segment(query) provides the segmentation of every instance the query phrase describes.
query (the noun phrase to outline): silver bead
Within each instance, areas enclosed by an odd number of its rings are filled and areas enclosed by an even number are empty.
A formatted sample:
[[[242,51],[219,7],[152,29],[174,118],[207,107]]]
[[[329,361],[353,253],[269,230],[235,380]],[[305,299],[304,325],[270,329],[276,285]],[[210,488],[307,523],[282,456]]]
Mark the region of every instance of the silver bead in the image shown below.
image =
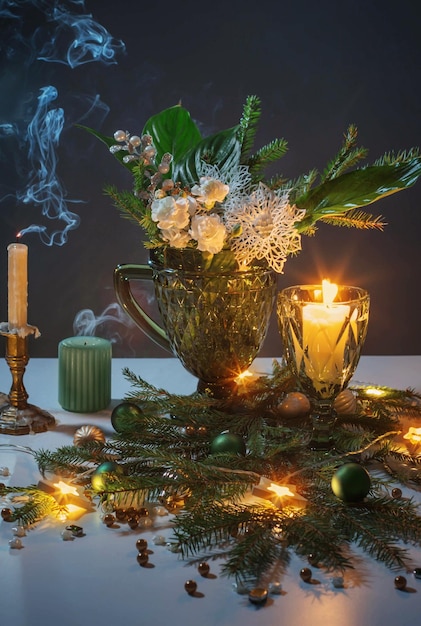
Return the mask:
[[[280,595],[282,592],[282,584],[278,581],[274,581],[269,584],[269,593],[270,593],[274,595]]]
[[[332,584],[334,588],[343,588],[344,586],[344,578],[341,576],[337,576],[332,579]]]
[[[65,541],[72,541],[74,540],[74,536],[70,529],[69,531],[66,529],[61,532],[61,536],[64,542]]]
[[[166,544],[166,540],[164,536],[162,535],[155,535],[152,539],[153,543],[156,545],[164,545]]]
[[[153,146],[151,145],[147,145],[149,146],[146,146],[143,152],[144,156],[149,159],[153,158],[156,154],[156,148]]]
[[[125,131],[121,130],[117,130],[113,135],[115,140],[119,142],[122,142],[126,140],[127,135]]]
[[[17,537],[15,537],[15,538],[9,541],[10,548],[13,549],[19,549],[23,548],[23,545],[21,539]]]

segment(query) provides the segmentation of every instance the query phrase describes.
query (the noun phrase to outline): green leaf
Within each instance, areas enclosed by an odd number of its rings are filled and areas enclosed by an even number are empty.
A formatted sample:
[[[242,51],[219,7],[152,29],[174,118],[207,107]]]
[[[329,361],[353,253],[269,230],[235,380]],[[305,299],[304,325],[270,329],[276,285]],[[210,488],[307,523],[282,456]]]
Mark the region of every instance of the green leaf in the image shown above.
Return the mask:
[[[143,130],[143,134],[150,134],[154,145],[157,150],[156,162],[159,163],[163,155],[168,152],[173,156],[173,162],[183,161],[184,155],[196,145],[201,139],[201,134],[191,117],[188,111],[179,105],[177,105],[164,110],[153,116],[147,121]]]
[[[343,213],[352,209],[365,206],[387,196],[412,186],[417,180],[421,174],[421,157],[414,157],[405,162],[371,166],[347,173],[322,183],[304,195],[296,199],[296,204],[299,208],[306,209],[307,215],[297,226],[300,231],[304,230],[325,216]]]
[[[101,141],[109,148],[114,145],[118,145],[114,138],[105,135],[89,127],[84,126],[79,124],[75,124],[76,127],[82,129],[86,131]],[[128,155],[127,151],[122,150],[117,152],[113,153],[113,156],[125,167],[132,172],[134,168],[137,164],[137,161],[132,161],[126,164],[123,160],[123,157]]]
[[[180,159],[174,168],[173,177],[175,181],[180,182],[185,185],[190,185],[198,181],[200,167],[203,162],[217,166],[222,174],[221,178],[224,179],[224,172],[229,170],[239,164],[241,152],[241,144],[238,138],[238,125],[202,139],[197,145],[184,155],[184,159]]]

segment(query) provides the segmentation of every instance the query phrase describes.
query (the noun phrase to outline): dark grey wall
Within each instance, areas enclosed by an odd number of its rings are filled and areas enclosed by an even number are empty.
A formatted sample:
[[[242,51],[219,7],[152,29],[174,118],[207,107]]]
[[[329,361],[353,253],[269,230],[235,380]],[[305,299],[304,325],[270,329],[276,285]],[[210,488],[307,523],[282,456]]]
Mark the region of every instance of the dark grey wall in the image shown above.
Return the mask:
[[[79,121],[111,135],[118,127],[138,133],[149,116],[182,100],[205,135],[237,123],[246,95],[255,93],[262,98],[263,114],[258,143],[262,144],[279,135],[288,139],[289,151],[281,163],[283,173],[291,178],[316,166],[320,171],[336,152],[349,122],[358,125],[361,144],[369,148],[369,163],[388,150],[397,151],[421,144],[419,3],[415,0],[354,0],[350,2],[267,1],[168,2],[47,0],[11,2],[0,1],[0,320],[7,318],[6,247],[20,230],[33,225],[42,227],[22,237],[29,247],[29,321],[39,327],[43,335],[31,344],[31,356],[56,356],[58,341],[75,333],[73,325],[80,312],[97,326],[96,333],[114,338],[114,356],[162,355],[166,354],[129,324],[114,303],[112,272],[117,263],[146,261],[141,231],[120,216],[101,191],[107,182],[130,186],[128,175],[96,141],[73,127]],[[316,237],[304,239],[302,254],[288,261],[279,286],[317,281],[323,277],[368,288],[373,299],[366,354],[421,354],[420,311],[420,284],[421,182],[413,188],[373,206],[390,224],[383,233],[321,227]],[[281,353],[275,319],[262,353],[271,357]]]

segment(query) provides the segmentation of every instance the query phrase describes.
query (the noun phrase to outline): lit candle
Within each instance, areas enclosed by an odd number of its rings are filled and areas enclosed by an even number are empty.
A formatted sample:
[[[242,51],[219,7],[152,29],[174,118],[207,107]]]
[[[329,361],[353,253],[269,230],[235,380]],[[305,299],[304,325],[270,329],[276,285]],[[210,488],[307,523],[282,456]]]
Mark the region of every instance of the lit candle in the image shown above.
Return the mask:
[[[110,341],[102,338],[78,336],[62,340],[59,345],[58,356],[59,380],[59,404],[66,410],[74,412],[96,412],[106,408],[109,404],[111,399],[111,364],[112,350]]]
[[[333,302],[338,290],[338,286],[324,280],[321,293],[322,301],[308,304],[303,307],[303,344],[307,349],[308,362],[307,373],[311,379],[327,382],[333,382],[342,378],[344,352],[347,336],[343,334],[344,322],[349,317],[350,311],[349,305],[335,303]]]
[[[9,331],[22,329],[27,326],[27,294],[28,290],[27,269],[28,248],[25,244],[13,243],[7,247],[8,253],[8,323]]]

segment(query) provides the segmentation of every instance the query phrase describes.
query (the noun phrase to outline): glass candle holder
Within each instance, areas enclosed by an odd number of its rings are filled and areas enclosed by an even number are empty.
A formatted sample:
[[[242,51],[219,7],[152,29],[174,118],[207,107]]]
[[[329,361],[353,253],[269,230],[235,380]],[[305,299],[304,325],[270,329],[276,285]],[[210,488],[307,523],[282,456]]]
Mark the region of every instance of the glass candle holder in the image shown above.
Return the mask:
[[[358,363],[366,336],[369,316],[369,293],[360,287],[328,285],[337,288],[337,292],[333,299],[325,297],[325,285],[312,285],[292,286],[281,291],[278,297],[278,323],[283,342],[285,358],[299,382],[301,388],[310,398],[312,405],[313,436],[309,446],[314,449],[328,449],[331,445],[331,434],[335,418],[333,403],[336,397],[346,386],[354,373]]]

